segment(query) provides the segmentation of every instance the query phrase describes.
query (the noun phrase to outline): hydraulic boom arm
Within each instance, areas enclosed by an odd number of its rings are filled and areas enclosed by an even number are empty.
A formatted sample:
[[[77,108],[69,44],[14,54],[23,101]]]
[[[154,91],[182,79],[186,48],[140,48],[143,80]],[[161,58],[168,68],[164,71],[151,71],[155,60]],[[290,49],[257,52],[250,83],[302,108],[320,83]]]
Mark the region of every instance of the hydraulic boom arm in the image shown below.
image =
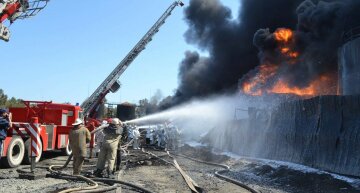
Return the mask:
[[[25,19],[34,16],[44,8],[45,8],[49,0],[0,0],[0,39],[5,41],[9,41],[10,36],[10,32],[7,26],[6,27],[3,23],[7,20],[11,23],[18,19]]]
[[[95,118],[95,113],[99,105],[105,97],[110,91],[114,93],[120,88],[120,84],[118,80],[121,75],[134,60],[141,52],[143,50],[144,50],[146,45],[151,41],[153,36],[159,31],[160,27],[164,24],[166,19],[170,16],[172,11],[178,6],[182,6],[184,5],[181,0],[177,0],[169,6],[169,7],[157,21],[142,38],[125,57],[118,65],[110,74],[100,85],[90,97],[81,104],[82,110],[83,108],[84,115],[90,118]]]

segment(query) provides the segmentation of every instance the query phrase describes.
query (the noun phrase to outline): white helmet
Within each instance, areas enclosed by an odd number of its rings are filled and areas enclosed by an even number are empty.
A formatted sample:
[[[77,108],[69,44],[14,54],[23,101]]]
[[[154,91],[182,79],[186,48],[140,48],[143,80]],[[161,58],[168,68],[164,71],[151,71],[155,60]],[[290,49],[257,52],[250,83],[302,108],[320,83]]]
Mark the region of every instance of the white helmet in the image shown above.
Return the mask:
[[[116,125],[120,125],[123,123],[117,118],[112,118],[111,120],[111,124]]]
[[[74,126],[82,124],[84,122],[79,118],[78,117],[72,125]]]

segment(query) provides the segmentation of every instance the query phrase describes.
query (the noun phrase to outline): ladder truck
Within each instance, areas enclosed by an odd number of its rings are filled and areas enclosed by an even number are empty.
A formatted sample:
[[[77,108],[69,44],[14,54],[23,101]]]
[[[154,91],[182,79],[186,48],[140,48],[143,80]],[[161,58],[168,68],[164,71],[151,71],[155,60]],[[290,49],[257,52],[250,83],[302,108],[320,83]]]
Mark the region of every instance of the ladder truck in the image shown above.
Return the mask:
[[[10,32],[9,27],[8,27],[4,24],[7,20],[12,24],[15,20],[20,19],[25,19],[34,16],[44,8],[46,7],[49,0],[0,0],[0,39],[5,41],[9,41],[10,37]]]
[[[124,58],[118,65],[100,85],[90,97],[82,103],[81,107],[83,110],[85,116],[90,118],[94,118],[100,104],[108,93],[110,92],[115,93],[121,86],[118,80],[121,75],[134,60],[145,48],[146,45],[151,41],[153,36],[159,31],[160,27],[164,24],[166,19],[170,16],[175,7],[184,5],[182,1],[178,0],[171,4],[169,7],[157,21]]]
[[[28,164],[31,160],[30,155],[35,149],[38,153],[34,161],[39,162],[42,152],[49,151],[60,150],[68,156],[71,152],[68,141],[68,135],[73,123],[77,118],[84,119],[86,127],[91,131],[100,125],[100,121],[96,119],[96,113],[100,105],[103,101],[106,95],[110,92],[115,92],[120,88],[120,84],[118,80],[121,75],[140,53],[150,41],[171,14],[175,7],[185,5],[179,0],[173,2],[151,28],[100,85],[91,96],[84,101],[81,106],[68,104],[61,104],[45,101],[23,101],[25,107],[9,108],[10,113],[12,113],[12,119],[13,123],[12,127],[8,130],[6,139],[4,140],[1,155],[2,156],[1,163],[8,167],[17,167],[23,162]],[[95,144],[94,135],[92,135],[90,145],[91,151]],[[33,138],[35,132],[39,133],[38,137]]]
[[[98,110],[100,105],[103,101],[106,95],[110,92],[115,93],[121,86],[118,80],[121,75],[140,53],[144,50],[146,46],[152,39],[155,34],[159,31],[160,27],[164,24],[166,19],[170,16],[173,10],[178,6],[183,6],[184,4],[181,0],[177,0],[171,4],[168,8],[148,31],[140,40],[123,59],[117,66],[99,86],[81,105],[88,127],[92,129],[96,127],[99,123],[96,118],[96,114]],[[90,145],[94,145],[94,137],[92,137]],[[90,147],[91,149],[94,147]]]

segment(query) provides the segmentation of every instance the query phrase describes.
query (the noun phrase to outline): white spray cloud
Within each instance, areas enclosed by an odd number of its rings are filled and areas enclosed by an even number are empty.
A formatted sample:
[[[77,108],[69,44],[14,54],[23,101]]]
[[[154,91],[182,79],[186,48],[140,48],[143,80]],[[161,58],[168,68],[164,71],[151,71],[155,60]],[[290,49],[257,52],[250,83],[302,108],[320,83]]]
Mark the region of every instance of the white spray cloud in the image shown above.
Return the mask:
[[[244,119],[248,117],[247,107],[253,107],[262,108],[266,106],[266,102],[263,101],[263,97],[253,97],[237,94],[235,95],[222,95],[214,96],[204,99],[193,100],[187,103],[167,110],[162,112],[143,117],[126,122],[126,123],[139,125],[152,124],[161,124],[168,121],[182,129],[183,134],[192,136],[193,137],[198,137],[213,128],[223,128],[222,126],[232,120],[237,119]]]

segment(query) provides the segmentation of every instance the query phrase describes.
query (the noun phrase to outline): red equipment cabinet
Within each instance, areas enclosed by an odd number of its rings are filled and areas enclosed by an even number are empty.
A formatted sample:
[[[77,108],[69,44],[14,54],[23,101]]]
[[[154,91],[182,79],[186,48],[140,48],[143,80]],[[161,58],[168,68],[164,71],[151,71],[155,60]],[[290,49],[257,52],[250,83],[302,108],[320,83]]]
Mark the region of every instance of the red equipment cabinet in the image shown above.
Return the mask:
[[[8,137],[5,139],[2,157],[6,157],[1,161],[9,167],[15,167],[21,164],[21,162],[29,163],[30,161],[29,157],[30,145],[30,135],[31,133],[26,126],[20,126],[25,124],[29,125],[35,117],[38,122],[40,130],[40,137],[41,143],[39,146],[41,150],[35,161],[40,161],[41,154],[45,151],[62,150],[65,154],[69,155],[71,151],[69,150],[68,137],[69,132],[73,126],[70,124],[74,123],[77,118],[83,119],[82,111],[81,107],[68,104],[59,104],[43,101],[23,101],[26,107],[16,108],[10,108],[9,110],[12,114],[13,127],[8,130]],[[99,123],[93,120],[86,124],[89,130],[93,130]],[[94,146],[94,140],[91,141],[90,148]]]

